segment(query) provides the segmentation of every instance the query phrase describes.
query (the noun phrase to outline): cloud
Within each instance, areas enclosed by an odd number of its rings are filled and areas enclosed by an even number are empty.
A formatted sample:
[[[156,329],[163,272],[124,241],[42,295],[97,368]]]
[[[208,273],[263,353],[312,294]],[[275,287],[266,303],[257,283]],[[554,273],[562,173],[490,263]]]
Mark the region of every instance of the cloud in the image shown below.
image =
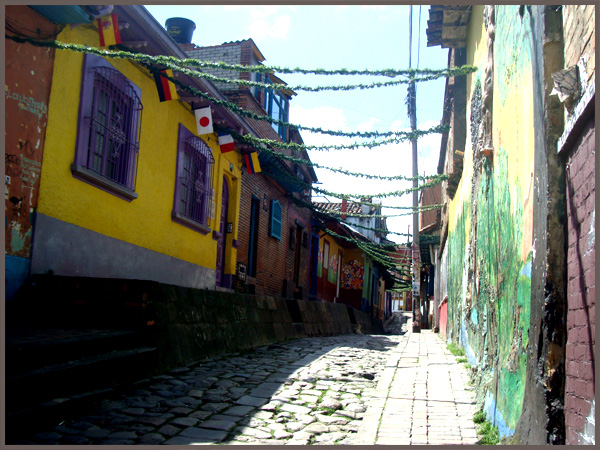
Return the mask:
[[[253,39],[258,40],[265,38],[281,39],[286,40],[290,28],[291,20],[289,16],[285,14],[278,14],[280,7],[276,5],[267,5],[254,8],[250,11],[250,17],[251,21],[247,28],[249,34]]]

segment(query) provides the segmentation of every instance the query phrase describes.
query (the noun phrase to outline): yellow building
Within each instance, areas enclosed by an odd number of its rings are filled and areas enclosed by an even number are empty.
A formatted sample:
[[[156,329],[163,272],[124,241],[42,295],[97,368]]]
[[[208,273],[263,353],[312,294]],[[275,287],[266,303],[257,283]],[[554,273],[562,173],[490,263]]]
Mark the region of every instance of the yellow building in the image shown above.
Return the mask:
[[[194,110],[210,106],[213,120],[222,127],[253,134],[245,120],[178,87],[179,98],[161,102],[153,73],[143,65],[126,59],[108,58],[66,50],[57,50],[48,109],[48,119],[31,264],[31,274],[53,273],[57,275],[155,280],[164,283],[197,288],[230,287],[235,272],[242,158],[238,150],[222,153],[216,132],[199,135]],[[113,12],[122,26],[120,32],[123,47],[148,54],[186,57],[179,46],[142,6],[114,6]],[[96,19],[81,25],[64,27],[57,37],[60,42],[99,47],[99,33]],[[224,98],[212,84],[179,74],[176,79],[219,99]]]

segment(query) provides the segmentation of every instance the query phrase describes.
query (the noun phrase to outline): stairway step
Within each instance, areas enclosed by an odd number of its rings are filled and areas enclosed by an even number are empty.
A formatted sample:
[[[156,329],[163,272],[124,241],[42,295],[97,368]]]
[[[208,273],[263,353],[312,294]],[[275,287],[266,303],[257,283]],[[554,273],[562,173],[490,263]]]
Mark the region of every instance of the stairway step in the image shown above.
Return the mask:
[[[117,350],[76,360],[40,367],[17,374],[6,375],[6,411],[13,411],[29,405],[60,397],[67,397],[84,391],[103,387],[108,388],[124,382],[146,377],[151,371],[155,370],[155,363],[156,347],[140,347],[135,349]]]
[[[15,375],[45,366],[71,361],[90,356],[106,353],[112,350],[130,349],[143,345],[144,335],[138,330],[75,330],[53,329],[22,329],[20,330],[7,330],[6,349],[6,367],[7,375]]]

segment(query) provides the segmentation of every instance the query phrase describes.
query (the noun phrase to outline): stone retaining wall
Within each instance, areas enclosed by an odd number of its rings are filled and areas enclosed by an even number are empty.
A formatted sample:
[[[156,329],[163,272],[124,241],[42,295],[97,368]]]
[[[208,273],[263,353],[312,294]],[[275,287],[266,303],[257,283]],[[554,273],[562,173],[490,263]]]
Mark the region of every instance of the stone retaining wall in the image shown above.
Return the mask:
[[[171,367],[222,353],[250,350],[257,347],[300,337],[344,334],[355,332],[367,334],[384,334],[380,321],[372,320],[367,314],[342,304],[239,294],[217,291],[201,290],[157,283],[152,281],[50,276],[36,276],[17,302],[13,302],[7,314],[7,324],[19,322],[54,327],[71,327],[128,328],[145,329],[153,343],[158,349],[159,368]]]

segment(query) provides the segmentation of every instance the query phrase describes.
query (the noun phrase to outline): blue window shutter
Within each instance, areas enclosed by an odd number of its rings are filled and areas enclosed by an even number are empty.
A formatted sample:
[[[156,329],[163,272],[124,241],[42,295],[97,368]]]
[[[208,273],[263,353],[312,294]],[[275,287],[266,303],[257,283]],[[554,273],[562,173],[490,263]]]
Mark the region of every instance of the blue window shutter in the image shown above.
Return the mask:
[[[270,236],[277,238],[279,240],[281,240],[281,228],[282,230],[281,222],[282,210],[280,202],[276,200],[272,199],[271,202],[271,209],[270,232]]]

